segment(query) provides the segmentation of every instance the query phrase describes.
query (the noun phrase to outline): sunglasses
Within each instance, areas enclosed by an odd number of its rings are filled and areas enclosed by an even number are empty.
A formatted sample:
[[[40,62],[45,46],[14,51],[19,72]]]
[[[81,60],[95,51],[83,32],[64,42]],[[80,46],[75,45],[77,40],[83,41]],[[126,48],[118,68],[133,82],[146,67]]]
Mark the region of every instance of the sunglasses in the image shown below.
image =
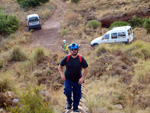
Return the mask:
[[[71,51],[75,50],[79,50],[77,49],[71,49]]]

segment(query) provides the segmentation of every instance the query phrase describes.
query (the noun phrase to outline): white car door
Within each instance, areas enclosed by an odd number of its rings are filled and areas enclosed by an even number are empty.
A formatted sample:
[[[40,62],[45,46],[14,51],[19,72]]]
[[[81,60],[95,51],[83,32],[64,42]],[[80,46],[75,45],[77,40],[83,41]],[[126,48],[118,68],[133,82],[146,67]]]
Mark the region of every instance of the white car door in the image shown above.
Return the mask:
[[[110,43],[114,43],[117,42],[117,38],[118,36],[116,32],[115,33],[111,33],[110,40],[109,41]]]
[[[127,38],[126,33],[127,32],[118,32],[118,37],[116,41],[117,42],[126,42],[127,41],[126,36]]]

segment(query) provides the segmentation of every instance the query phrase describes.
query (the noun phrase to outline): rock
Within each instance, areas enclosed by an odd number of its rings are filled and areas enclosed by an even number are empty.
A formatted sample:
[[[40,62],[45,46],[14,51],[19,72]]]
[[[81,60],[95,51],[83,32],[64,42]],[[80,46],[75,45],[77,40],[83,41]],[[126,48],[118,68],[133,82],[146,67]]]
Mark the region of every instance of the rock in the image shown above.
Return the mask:
[[[17,106],[17,105],[20,100],[16,98],[12,100],[12,104],[13,106]]]
[[[2,107],[0,110],[0,113],[5,113],[5,111]]]
[[[123,108],[121,104],[117,104],[113,106],[115,107],[114,108],[120,109],[124,109]]]

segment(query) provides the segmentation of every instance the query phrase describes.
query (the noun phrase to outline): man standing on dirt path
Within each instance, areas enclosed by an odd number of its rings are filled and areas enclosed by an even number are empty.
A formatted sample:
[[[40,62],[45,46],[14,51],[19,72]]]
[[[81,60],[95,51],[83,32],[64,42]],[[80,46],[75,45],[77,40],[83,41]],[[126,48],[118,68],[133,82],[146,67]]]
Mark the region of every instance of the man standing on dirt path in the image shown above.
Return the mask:
[[[82,56],[78,54],[79,48],[80,46],[75,43],[73,43],[67,47],[70,49],[71,55],[69,55],[63,58],[59,66],[58,65],[58,69],[61,75],[61,79],[64,81],[64,94],[66,95],[67,99],[67,104],[66,108],[69,109],[71,109],[72,108],[72,104],[73,102],[73,112],[79,112],[78,107],[81,97],[81,84],[83,84],[86,74],[87,76],[88,70],[88,65],[86,61]],[[66,65],[66,69],[64,74],[63,70],[63,66]],[[82,74],[81,71],[83,67],[84,71],[82,76]],[[73,93],[73,101],[72,98],[72,91]]]

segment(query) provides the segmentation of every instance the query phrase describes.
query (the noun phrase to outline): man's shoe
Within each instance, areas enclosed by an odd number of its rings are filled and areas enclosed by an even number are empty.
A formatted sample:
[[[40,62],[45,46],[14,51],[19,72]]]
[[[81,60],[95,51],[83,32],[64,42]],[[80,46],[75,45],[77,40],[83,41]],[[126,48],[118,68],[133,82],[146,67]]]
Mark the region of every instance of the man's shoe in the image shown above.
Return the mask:
[[[72,105],[67,103],[67,104],[66,108],[69,109],[73,108],[72,107]]]
[[[79,112],[79,110],[77,109],[75,110],[72,111],[74,112]]]

